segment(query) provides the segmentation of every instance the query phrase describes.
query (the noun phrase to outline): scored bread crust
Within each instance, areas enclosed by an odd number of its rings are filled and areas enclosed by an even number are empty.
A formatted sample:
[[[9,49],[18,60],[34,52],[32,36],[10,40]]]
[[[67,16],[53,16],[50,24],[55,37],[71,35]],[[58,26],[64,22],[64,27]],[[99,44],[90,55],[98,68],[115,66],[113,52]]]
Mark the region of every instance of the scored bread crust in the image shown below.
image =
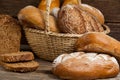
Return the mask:
[[[29,61],[34,59],[34,56],[32,52],[26,52],[28,51],[24,52],[20,52],[14,53],[8,54],[10,53],[4,54],[3,53],[0,57],[0,60],[4,62],[16,62],[25,61]]]
[[[53,66],[53,70],[52,68],[53,73],[63,79],[78,80],[89,80],[93,79],[104,78],[115,77],[119,72],[119,66],[116,59],[115,58],[105,54],[90,53],[78,52],[76,53],[68,54],[64,54],[55,59],[53,63],[54,63]]]
[[[35,71],[39,66],[38,62],[34,61],[28,61],[30,62],[25,62],[13,63],[9,63],[1,62],[1,65],[7,70],[17,72],[28,72]]]
[[[58,16],[58,26],[59,24],[58,28],[59,28],[61,32],[66,33],[77,34],[81,34],[89,32],[103,32],[104,30],[103,28],[97,19],[92,15],[80,7],[81,6],[75,5],[65,5],[67,6],[63,6],[60,10]]]

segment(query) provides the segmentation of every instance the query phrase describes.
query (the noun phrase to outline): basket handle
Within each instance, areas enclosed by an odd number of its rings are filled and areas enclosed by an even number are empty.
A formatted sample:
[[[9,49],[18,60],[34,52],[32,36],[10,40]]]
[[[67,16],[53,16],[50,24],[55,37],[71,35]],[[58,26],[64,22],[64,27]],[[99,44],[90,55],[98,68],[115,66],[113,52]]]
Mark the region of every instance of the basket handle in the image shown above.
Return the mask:
[[[46,0],[46,10],[45,23],[45,33],[50,32],[50,26],[49,28],[50,21],[49,20],[50,8],[51,0]]]
[[[81,5],[82,4],[81,0],[78,0],[78,4]]]
[[[107,25],[103,24],[104,25],[102,25],[104,29],[105,27],[104,33],[106,34],[110,33],[110,29]]]

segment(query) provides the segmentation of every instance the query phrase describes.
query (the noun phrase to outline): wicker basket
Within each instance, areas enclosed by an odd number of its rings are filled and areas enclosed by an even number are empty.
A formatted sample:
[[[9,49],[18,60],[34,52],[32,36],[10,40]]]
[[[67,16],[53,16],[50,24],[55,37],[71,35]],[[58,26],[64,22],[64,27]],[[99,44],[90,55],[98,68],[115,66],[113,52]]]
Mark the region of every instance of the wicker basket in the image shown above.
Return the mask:
[[[70,53],[74,51],[74,45],[76,41],[80,36],[81,38],[81,35],[75,34],[67,34],[57,33],[53,33],[49,31],[49,9],[50,3],[49,1],[51,0],[48,0],[47,3],[48,4],[47,7],[46,22],[46,27],[45,31],[43,31],[35,29],[24,27],[25,34],[28,42],[30,46],[36,55],[40,58],[47,60],[52,61],[59,55],[65,53]],[[108,27],[104,25],[105,29],[106,28],[104,32],[105,33],[109,33],[110,31],[109,27]]]

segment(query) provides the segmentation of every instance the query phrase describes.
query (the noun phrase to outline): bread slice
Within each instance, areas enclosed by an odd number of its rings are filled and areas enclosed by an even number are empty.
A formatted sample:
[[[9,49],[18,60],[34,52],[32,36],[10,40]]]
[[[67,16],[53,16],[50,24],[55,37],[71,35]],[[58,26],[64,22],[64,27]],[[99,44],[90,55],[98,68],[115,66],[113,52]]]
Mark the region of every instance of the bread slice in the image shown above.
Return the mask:
[[[18,52],[20,49],[21,34],[21,29],[20,25],[18,21],[12,17],[8,15],[0,14],[0,55],[6,53]]]
[[[2,66],[7,70],[17,72],[28,72],[35,71],[39,66],[38,62],[34,61],[27,61],[29,62],[25,62],[13,63],[9,63],[1,62]]]
[[[29,61],[34,59],[34,56],[32,52],[26,52],[28,51],[24,52],[20,52],[14,53],[8,54],[10,53],[5,54],[1,54],[0,59],[1,61],[6,62],[16,62],[25,61]]]

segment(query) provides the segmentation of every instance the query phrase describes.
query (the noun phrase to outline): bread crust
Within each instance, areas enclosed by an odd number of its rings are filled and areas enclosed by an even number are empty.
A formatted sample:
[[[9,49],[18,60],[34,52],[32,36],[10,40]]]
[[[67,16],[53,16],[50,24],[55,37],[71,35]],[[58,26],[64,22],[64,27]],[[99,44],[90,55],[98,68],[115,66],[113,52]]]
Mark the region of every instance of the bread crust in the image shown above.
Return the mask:
[[[1,44],[0,51],[0,55],[3,54],[7,53],[18,52],[20,50],[20,46],[21,34],[21,28],[19,22],[15,19],[8,15],[1,14],[0,17],[0,46]]]
[[[44,22],[44,18],[42,14],[41,14],[39,9],[33,6],[27,6],[22,9],[20,11],[18,15],[18,18],[22,25],[35,28],[38,29],[44,29],[44,25],[45,27]]]
[[[29,27],[41,30],[44,30],[45,28],[45,18],[46,14],[45,11],[40,10],[37,8],[33,6],[26,6],[25,8],[21,9],[18,15],[18,18],[21,23],[24,27]],[[53,16],[49,15],[49,17],[50,25],[49,23],[50,31],[55,32],[59,32],[59,28],[58,30],[57,25],[55,18]]]
[[[34,59],[34,56],[32,52],[29,52],[25,51],[27,52],[19,52],[8,54],[10,53],[4,54],[3,53],[0,57],[0,60],[4,62],[15,62],[26,61],[30,61]]]
[[[76,80],[91,80],[101,78],[105,78],[114,77],[118,75],[119,71],[119,66],[115,58],[105,54],[89,53],[77,52],[79,53],[72,53],[72,55],[71,54],[63,54],[63,55],[59,61],[59,59],[55,60],[53,65],[56,65],[53,68],[53,73],[63,79]],[[77,56],[71,56],[74,55],[75,55]]]
[[[66,33],[77,34],[81,34],[89,32],[103,32],[104,30],[103,28],[97,19],[92,15],[80,7],[81,6],[75,5],[65,5],[67,6],[63,6],[60,10],[58,16],[58,25],[60,26],[58,26],[61,31],[61,32]]]
[[[80,6],[85,10],[91,14],[96,18],[97,18],[100,23],[103,24],[104,24],[105,21],[104,16],[101,11],[96,8],[91,6],[87,4],[81,4]]]
[[[59,8],[60,6],[60,1],[58,0],[51,0],[50,11],[51,11],[55,8]],[[39,9],[42,10],[46,11],[46,0],[41,0],[41,1],[38,6]]]
[[[78,39],[75,45],[76,52],[77,51],[84,51],[91,52],[106,53],[112,55],[117,58],[118,58],[119,61],[120,57],[120,42],[113,38],[103,33],[91,32],[93,33],[88,33],[83,35],[83,36]]]
[[[78,5],[79,4],[78,0],[64,0],[63,4],[61,5],[64,6],[69,4],[74,5]]]
[[[30,62],[25,62],[13,63],[9,63],[1,62],[2,66],[7,70],[17,72],[23,72],[21,73],[25,72],[29,72],[34,71],[39,67],[39,64],[35,61],[28,61]]]

